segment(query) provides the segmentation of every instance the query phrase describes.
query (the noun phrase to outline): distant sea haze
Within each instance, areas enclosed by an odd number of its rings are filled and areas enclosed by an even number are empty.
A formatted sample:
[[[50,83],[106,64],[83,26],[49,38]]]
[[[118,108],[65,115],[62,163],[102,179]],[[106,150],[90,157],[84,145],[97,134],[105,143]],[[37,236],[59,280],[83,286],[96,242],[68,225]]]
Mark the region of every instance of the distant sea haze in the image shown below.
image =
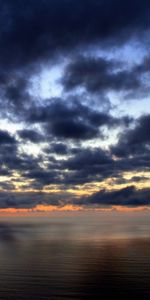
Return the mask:
[[[149,213],[121,213],[77,213],[53,214],[48,218],[4,218],[0,220],[0,300],[55,300],[62,299],[66,300],[99,299],[135,299],[139,298],[144,299],[150,299],[150,222]]]

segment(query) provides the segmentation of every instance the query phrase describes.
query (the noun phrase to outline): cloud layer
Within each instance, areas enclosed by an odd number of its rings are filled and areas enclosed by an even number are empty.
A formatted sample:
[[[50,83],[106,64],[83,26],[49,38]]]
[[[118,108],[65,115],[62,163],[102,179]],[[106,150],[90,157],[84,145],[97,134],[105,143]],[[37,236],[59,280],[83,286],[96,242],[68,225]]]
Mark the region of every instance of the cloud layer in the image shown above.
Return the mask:
[[[22,0],[0,0],[1,9],[0,16],[0,160],[0,208],[34,208],[39,205],[52,205],[60,207],[64,205],[73,205],[83,207],[108,207],[121,206],[126,207],[149,206],[150,196],[149,184],[150,180],[150,107],[149,100],[150,84],[150,62],[149,43],[150,21],[149,16],[150,4],[148,0],[144,1],[94,0],[52,0],[48,1]],[[41,81],[46,71],[47,77]]]

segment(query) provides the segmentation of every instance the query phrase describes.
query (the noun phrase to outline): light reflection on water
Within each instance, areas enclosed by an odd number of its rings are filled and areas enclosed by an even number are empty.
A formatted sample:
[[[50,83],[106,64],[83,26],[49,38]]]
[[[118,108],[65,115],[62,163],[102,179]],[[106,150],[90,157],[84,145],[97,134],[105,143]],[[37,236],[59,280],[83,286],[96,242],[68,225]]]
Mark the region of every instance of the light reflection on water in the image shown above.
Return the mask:
[[[16,220],[4,219],[0,221],[0,299],[13,299],[11,300],[32,299],[40,300],[49,299],[106,299],[107,296],[118,298],[129,299],[140,296],[144,299],[150,299],[150,222],[148,213],[141,218],[137,213],[134,217],[117,215],[107,216],[95,214],[96,215],[64,216],[56,216],[50,219],[38,219],[30,220],[18,219]]]

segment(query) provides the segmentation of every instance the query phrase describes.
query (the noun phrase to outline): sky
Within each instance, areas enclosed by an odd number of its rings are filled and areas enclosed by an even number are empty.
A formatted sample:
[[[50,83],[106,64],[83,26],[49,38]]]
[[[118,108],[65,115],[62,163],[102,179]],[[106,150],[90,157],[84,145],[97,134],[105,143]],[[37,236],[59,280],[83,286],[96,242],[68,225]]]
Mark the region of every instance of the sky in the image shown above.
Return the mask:
[[[114,0],[0,0],[0,152],[0,213],[9,212],[35,212],[79,210],[122,211],[150,210],[150,59],[150,0],[128,0],[124,1]]]

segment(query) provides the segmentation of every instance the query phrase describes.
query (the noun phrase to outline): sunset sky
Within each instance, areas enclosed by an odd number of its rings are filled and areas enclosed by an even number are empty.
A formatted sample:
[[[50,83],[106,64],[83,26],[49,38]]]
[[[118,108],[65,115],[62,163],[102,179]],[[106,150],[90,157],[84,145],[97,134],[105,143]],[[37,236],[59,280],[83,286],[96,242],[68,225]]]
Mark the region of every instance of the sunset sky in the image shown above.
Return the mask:
[[[80,210],[108,210],[130,211],[149,210],[150,206],[150,56],[150,0],[130,0],[122,1],[116,0],[0,0],[0,154],[0,214],[7,212],[26,212]]]

